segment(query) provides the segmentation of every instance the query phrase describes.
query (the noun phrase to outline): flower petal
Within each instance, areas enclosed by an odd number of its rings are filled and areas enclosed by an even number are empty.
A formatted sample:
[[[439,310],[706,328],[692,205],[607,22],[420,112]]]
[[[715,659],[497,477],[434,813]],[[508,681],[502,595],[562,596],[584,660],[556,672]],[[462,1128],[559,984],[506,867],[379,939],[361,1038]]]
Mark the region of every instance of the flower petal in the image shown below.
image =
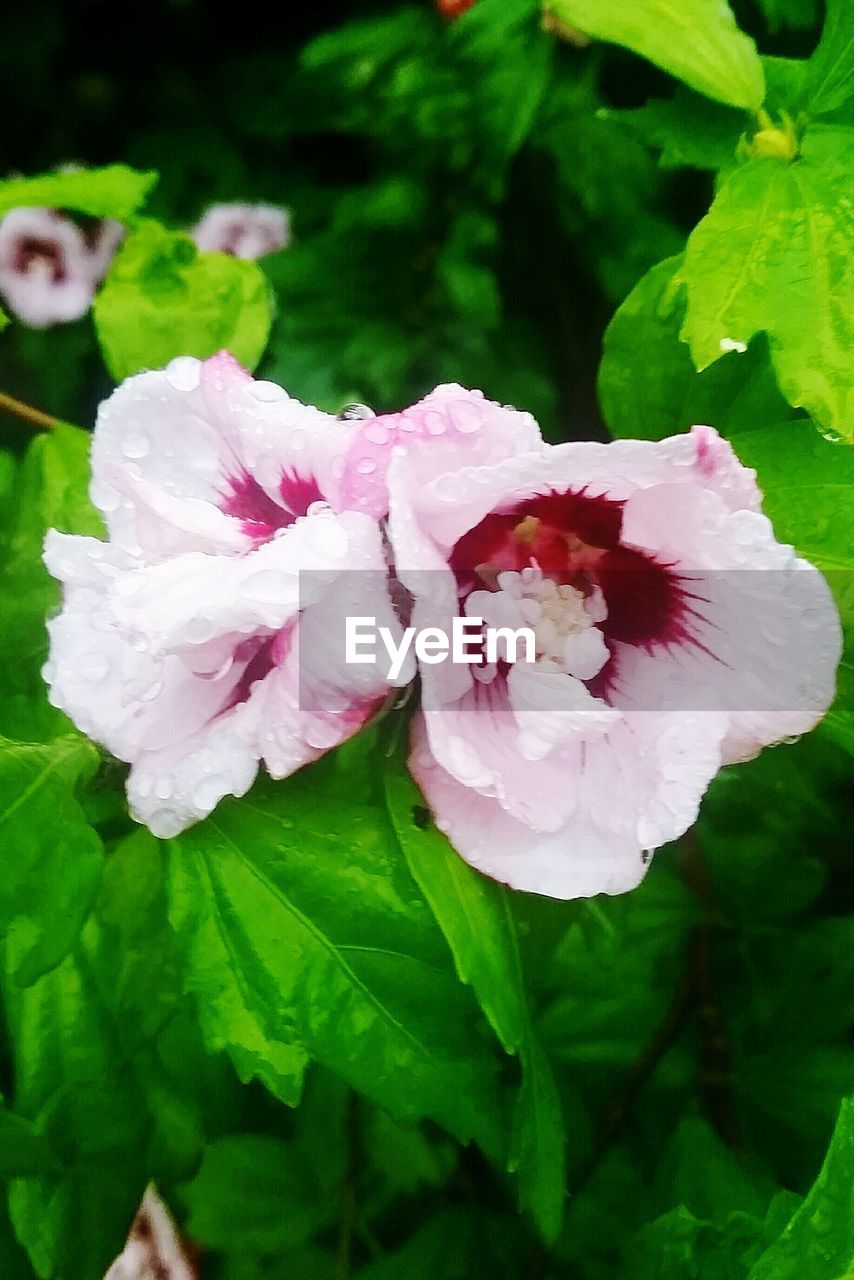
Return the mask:
[[[341,503],[369,512],[378,518],[386,513],[389,503],[387,482],[393,452],[407,454],[421,482],[464,465],[482,465],[542,447],[542,436],[532,415],[486,400],[480,391],[468,390],[456,384],[444,384],[404,411],[363,420],[348,452],[341,482]]]
[[[93,500],[105,514],[111,540],[133,552],[155,560],[186,550],[234,553],[255,545],[254,506],[242,511],[233,496],[248,480],[259,500],[280,513],[284,525],[297,514],[288,509],[285,487],[299,481],[313,497],[329,498],[336,488],[335,468],[355,428],[290,398],[277,384],[256,381],[225,352],[204,362],[188,357],[177,358],[164,370],[140,374],[124,382],[100,408],[92,446]]]

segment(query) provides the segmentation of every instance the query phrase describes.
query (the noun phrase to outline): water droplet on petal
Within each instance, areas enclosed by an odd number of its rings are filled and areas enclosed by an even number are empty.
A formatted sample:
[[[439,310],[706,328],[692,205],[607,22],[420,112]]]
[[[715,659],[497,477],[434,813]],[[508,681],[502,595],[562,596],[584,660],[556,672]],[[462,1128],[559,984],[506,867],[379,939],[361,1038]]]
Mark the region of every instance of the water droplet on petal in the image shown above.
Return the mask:
[[[466,485],[461,476],[456,473],[448,473],[437,477],[434,486],[435,494],[443,501],[455,503],[459,502],[466,492]]]
[[[423,425],[428,434],[435,436],[441,435],[445,433],[447,425],[446,421],[443,415],[435,411],[429,411],[423,415]]]
[[[128,430],[121,440],[121,452],[127,459],[139,459],[144,457],[148,454],[150,447],[150,441],[148,435],[141,430]]]
[[[90,486],[90,496],[93,504],[106,514],[117,511],[121,505],[121,495],[111,487],[97,480],[93,480]]]
[[[390,432],[381,423],[377,423],[371,425],[364,430],[364,435],[367,440],[372,443],[379,446],[387,444],[390,438]]]
[[[217,804],[223,793],[223,787],[221,781],[215,776],[204,779],[196,785],[192,793],[192,803],[198,810],[207,813]]]
[[[368,457],[363,457],[356,465],[356,470],[359,475],[369,475],[374,473],[377,468],[377,463],[375,459]]]
[[[212,671],[197,671],[195,674],[201,679],[208,681],[215,682],[224,678],[230,671],[234,663],[234,659],[233,655],[229,655],[220,666]]]
[[[376,416],[373,410],[369,407],[361,403],[353,403],[346,406],[336,415],[339,421],[356,421],[369,419]]]
[[[145,822],[152,834],[161,839],[168,839],[177,835],[185,824],[177,814],[167,810],[159,810],[146,818]]]
[[[188,622],[185,632],[188,642],[194,644],[207,643],[217,632],[213,621],[208,615],[200,614],[194,617]]]
[[[326,750],[338,743],[341,736],[341,728],[335,723],[318,720],[309,723],[305,733],[305,738],[308,745],[319,750]]]
[[[453,420],[459,432],[465,434],[475,433],[480,429],[482,422],[480,413],[476,407],[465,401],[460,401],[455,404],[453,414]]]
[[[192,357],[177,357],[168,364],[165,370],[165,376],[172,387],[181,392],[190,392],[196,389],[199,385],[201,369],[200,361]]]
[[[280,386],[272,381],[258,380],[251,384],[250,390],[255,399],[263,403],[273,403],[289,398],[287,392]]]
[[[306,519],[304,530],[305,537],[312,549],[319,554],[334,560],[339,560],[346,556],[350,544],[346,532],[334,517],[324,515]]]

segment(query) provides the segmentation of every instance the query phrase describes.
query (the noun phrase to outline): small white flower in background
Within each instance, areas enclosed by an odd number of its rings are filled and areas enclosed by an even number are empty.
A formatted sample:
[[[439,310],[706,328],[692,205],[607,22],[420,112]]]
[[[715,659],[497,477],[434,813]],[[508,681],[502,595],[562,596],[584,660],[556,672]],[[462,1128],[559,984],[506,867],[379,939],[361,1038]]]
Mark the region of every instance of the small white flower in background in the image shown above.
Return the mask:
[[[0,297],[19,319],[32,327],[42,328],[79,319],[89,309],[96,289],[103,278],[123,234],[121,225],[112,221],[95,221],[80,225],[62,212],[45,208],[17,208],[0,219]]]
[[[106,1273],[104,1280],[196,1280],[196,1273],[185,1253],[172,1218],[153,1186],[149,1186],[131,1228],[125,1248]]]
[[[290,217],[284,208],[263,204],[250,204],[231,203],[214,205],[208,209],[189,234],[199,249],[206,252],[223,252],[242,259],[256,259],[288,246],[291,238]]]
[[[100,408],[92,446],[92,500],[105,515],[110,541],[49,532],[44,562],[64,587],[62,612],[49,622],[50,656],[44,671],[53,704],[64,710],[80,729],[131,765],[128,792],[132,815],[160,837],[172,836],[210,812],[223,796],[246,793],[262,760],[273,777],[283,778],[356,732],[390,691],[378,670],[346,665],[334,646],[343,611],[371,614],[398,636],[401,629],[391,605],[383,537],[378,521],[339,499],[344,454],[359,427],[300,404],[274,383],[256,381],[225,352],[207,361],[181,357],[163,369],[126,380]]]

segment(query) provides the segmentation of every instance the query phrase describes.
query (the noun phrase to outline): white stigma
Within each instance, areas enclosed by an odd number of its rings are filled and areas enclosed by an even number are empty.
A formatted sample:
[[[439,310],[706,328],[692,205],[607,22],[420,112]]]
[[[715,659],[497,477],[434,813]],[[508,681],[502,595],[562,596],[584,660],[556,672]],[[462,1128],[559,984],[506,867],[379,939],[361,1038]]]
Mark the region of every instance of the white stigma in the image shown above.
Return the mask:
[[[589,595],[568,584],[558,584],[537,568],[527,567],[520,572],[506,571],[497,575],[497,592],[474,592],[467,602],[467,613],[482,615],[489,624],[494,618],[497,625],[506,625],[510,615],[518,615],[519,625],[531,626],[535,639],[535,665],[539,670],[569,674],[581,680],[589,680],[598,674],[610,656],[602,631],[597,625],[607,618],[607,607],[601,591],[597,586]]]

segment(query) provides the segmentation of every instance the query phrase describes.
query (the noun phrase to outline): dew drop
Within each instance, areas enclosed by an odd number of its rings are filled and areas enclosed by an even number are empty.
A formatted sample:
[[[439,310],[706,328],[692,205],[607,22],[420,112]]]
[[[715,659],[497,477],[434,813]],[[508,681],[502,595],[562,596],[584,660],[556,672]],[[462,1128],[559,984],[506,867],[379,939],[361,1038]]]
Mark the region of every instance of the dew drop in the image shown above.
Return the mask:
[[[341,732],[339,727],[333,723],[317,720],[310,723],[305,732],[305,738],[308,745],[319,750],[325,750],[333,746],[339,741]]]
[[[186,636],[189,643],[196,644],[206,643],[215,635],[216,629],[212,619],[208,615],[200,614],[192,618],[188,623],[186,629]]]
[[[381,446],[387,444],[390,438],[390,434],[386,427],[378,423],[369,426],[364,430],[364,435],[367,440],[376,445]]]
[[[350,545],[346,532],[334,518],[324,515],[306,520],[304,537],[315,552],[329,559],[340,560],[346,555]]]
[[[148,435],[140,430],[130,430],[124,436],[121,442],[121,452],[127,459],[141,459],[148,454],[150,447],[150,441]]]
[[[375,459],[368,457],[363,457],[356,465],[356,470],[359,475],[371,475],[377,470],[377,463]]]
[[[460,401],[455,405],[453,417],[457,430],[464,434],[471,434],[477,432],[481,426],[481,416],[478,410],[472,405],[464,401]]]
[[[230,671],[234,662],[234,657],[229,654],[221,665],[212,671],[197,671],[195,674],[201,679],[208,681],[215,682],[224,678]]]
[[[337,415],[338,421],[353,421],[366,420],[376,416],[374,412],[370,407],[360,403],[353,403],[344,407]]]
[[[273,403],[284,400],[289,398],[286,391],[280,386],[272,381],[262,380],[258,380],[251,384],[251,392],[255,399],[263,403]]]
[[[168,810],[158,810],[149,816],[145,821],[152,834],[161,839],[168,839],[178,835],[184,824],[178,815]]]
[[[446,430],[446,421],[443,415],[434,411],[430,411],[425,413],[423,418],[424,426],[428,434],[435,436],[443,435]]]
[[[174,359],[166,366],[165,375],[167,380],[174,389],[183,392],[191,392],[199,386],[201,365],[196,358],[183,356]]]
[[[436,495],[443,501],[457,503],[464,496],[466,487],[462,477],[455,473],[447,473],[437,478],[434,487]]]
[[[223,788],[219,779],[215,776],[206,778],[197,784],[192,793],[192,800],[194,807],[203,812],[207,813],[217,804],[223,793]]]
[[[111,487],[98,481],[92,481],[90,488],[90,496],[93,504],[106,514],[117,511],[121,505],[121,498],[118,492]]]

